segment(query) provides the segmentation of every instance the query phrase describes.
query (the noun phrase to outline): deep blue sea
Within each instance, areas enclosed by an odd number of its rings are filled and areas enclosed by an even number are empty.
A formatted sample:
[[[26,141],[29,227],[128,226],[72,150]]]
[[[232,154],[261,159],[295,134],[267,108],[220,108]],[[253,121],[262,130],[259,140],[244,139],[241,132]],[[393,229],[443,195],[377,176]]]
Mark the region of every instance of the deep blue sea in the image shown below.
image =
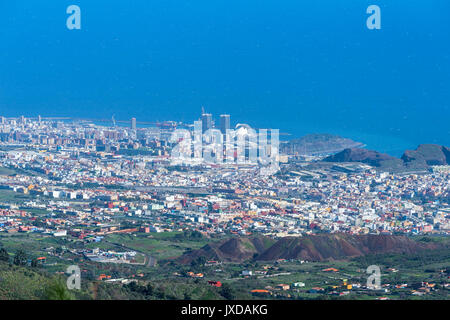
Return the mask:
[[[111,1],[101,0],[0,0],[0,115],[11,116],[71,116],[102,119],[128,119],[135,116],[140,121],[172,120],[190,122],[199,118],[202,106],[217,117],[222,113],[231,114],[232,123],[247,123],[257,128],[277,128],[296,137],[309,133],[335,133],[366,143],[369,148],[398,155],[406,148],[414,148],[421,143],[438,143],[450,146],[450,0],[357,0],[272,1],[264,0],[211,0],[205,1],[143,0]],[[68,30],[66,26],[66,8],[73,3],[81,8],[81,30]],[[378,5],[381,10],[381,30],[369,30],[366,25],[368,5]]]

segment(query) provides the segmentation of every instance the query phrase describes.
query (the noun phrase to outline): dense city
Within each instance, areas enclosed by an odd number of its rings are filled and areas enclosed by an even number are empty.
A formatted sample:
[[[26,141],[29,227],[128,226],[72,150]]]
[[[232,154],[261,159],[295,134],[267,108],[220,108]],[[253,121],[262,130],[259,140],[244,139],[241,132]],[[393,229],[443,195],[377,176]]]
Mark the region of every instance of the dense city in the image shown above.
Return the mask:
[[[118,122],[113,117],[110,123],[90,120],[39,118],[0,118],[0,234],[4,234],[3,238],[33,234],[80,244],[57,249],[53,246],[37,249],[40,254],[28,263],[51,265],[66,254],[66,260],[81,259],[93,263],[153,267],[171,257],[147,252],[138,246],[114,242],[110,239],[122,241],[124,236],[167,235],[192,233],[203,239],[264,236],[271,240],[319,234],[445,236],[450,235],[450,207],[448,203],[450,191],[450,166],[432,166],[428,173],[397,173],[383,171],[363,163],[339,163],[327,165],[321,161],[326,155],[279,154],[279,171],[271,175],[261,175],[257,165],[239,164],[217,164],[173,165],[170,152],[177,143],[170,139],[177,126],[192,130],[193,125],[171,122],[151,124],[140,123],[135,120]],[[230,128],[230,115],[222,115],[216,127],[211,115],[204,113],[200,119],[205,130],[215,127],[223,133]],[[202,247],[206,242],[199,241],[198,245],[176,253],[180,255]],[[104,273],[95,275],[94,279],[111,281],[111,275]],[[253,294],[257,296],[274,293],[266,289],[254,289]],[[190,271],[186,277],[203,278],[203,274]],[[240,270],[240,276],[251,277],[252,271]],[[362,284],[349,284],[345,278],[345,288],[356,288]],[[205,265],[217,265],[218,261],[200,261]],[[211,280],[209,285],[221,287],[222,283]],[[307,292],[319,293],[317,286]],[[112,278],[121,282],[125,277]],[[263,269],[259,274],[266,275]]]

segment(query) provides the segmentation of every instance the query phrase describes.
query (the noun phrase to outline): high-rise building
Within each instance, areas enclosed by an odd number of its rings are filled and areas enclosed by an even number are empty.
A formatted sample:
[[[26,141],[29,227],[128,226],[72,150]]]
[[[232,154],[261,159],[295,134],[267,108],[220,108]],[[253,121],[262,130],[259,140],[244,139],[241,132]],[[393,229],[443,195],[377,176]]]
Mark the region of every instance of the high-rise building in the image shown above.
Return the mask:
[[[134,118],[131,118],[131,128],[132,130],[136,130],[136,118],[132,117]]]
[[[224,115],[220,115],[220,129],[223,135],[224,134],[226,133],[226,130],[230,129],[230,115],[226,114],[222,114]]]
[[[212,128],[212,114],[203,113],[202,116],[202,130],[203,132],[207,131],[207,130]]]

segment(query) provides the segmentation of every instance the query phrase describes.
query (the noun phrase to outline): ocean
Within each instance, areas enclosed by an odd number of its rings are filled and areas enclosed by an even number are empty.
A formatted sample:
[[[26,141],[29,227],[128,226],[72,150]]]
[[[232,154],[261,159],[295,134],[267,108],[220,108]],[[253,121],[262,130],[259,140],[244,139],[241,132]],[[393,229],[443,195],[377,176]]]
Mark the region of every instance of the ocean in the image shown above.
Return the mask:
[[[326,0],[304,1],[267,1],[218,0],[202,1],[147,0],[112,1],[98,0],[42,1],[17,0],[0,2],[0,116],[64,116],[103,119],[129,119],[134,116],[140,121],[158,121],[169,120],[192,122],[200,116],[202,106],[218,120],[219,114],[229,113],[233,124],[247,123],[256,128],[277,128],[295,138],[310,133],[334,133],[365,143],[369,148],[399,156],[406,149],[415,148],[420,143],[435,143],[450,146],[450,20],[448,16],[450,2],[446,0],[412,1],[402,0],[338,1]],[[70,30],[66,27],[67,7],[74,4],[81,8],[81,30]],[[378,5],[381,11],[381,29],[369,30],[366,25],[368,5]]]

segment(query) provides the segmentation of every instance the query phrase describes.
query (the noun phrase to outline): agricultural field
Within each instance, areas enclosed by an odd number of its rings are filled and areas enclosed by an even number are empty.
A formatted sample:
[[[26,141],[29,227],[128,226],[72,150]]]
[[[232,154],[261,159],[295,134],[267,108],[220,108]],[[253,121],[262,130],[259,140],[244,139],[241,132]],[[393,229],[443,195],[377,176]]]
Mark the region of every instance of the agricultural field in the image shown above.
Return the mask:
[[[181,237],[182,233],[180,232],[166,232],[162,233],[140,234],[127,234],[123,235],[117,234],[107,235],[103,241],[102,245],[108,247],[108,246],[123,247],[127,248],[150,255],[158,260],[163,260],[177,257],[183,254],[187,250],[192,250],[199,249],[211,241],[207,239],[188,239]],[[96,244],[89,244],[88,247],[95,247]]]
[[[7,203],[12,203],[19,204],[25,201],[31,200],[33,197],[27,194],[23,194],[15,192],[11,190],[5,189],[0,189],[0,203],[4,202]]]

